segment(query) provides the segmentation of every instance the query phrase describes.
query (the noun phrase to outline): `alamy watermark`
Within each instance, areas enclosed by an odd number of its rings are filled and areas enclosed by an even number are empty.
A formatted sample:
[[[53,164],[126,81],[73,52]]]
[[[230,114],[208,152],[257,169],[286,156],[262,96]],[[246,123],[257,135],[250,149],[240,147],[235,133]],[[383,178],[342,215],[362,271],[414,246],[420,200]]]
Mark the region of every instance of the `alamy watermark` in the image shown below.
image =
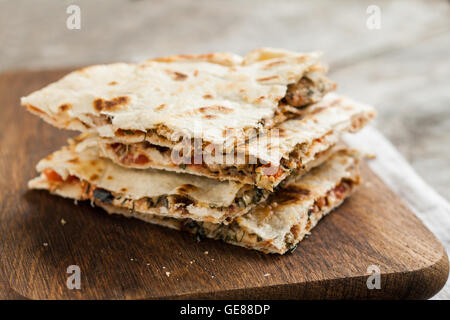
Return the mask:
[[[81,288],[81,271],[79,266],[75,265],[71,265],[67,268],[66,273],[71,275],[67,278],[66,285],[69,290],[75,290],[73,289],[80,290]]]
[[[377,289],[381,289],[381,271],[378,265],[370,265],[367,269],[367,274],[369,274],[369,276],[367,279],[366,284],[368,289],[370,290]]]
[[[379,6],[375,5],[369,5],[366,10],[366,12],[368,16],[366,22],[366,27],[370,30],[377,30],[381,29],[381,10]]]
[[[79,6],[77,5],[72,5],[74,4],[67,6],[66,13],[69,15],[66,20],[66,25],[67,29],[72,30],[80,30],[81,28],[81,10]]]

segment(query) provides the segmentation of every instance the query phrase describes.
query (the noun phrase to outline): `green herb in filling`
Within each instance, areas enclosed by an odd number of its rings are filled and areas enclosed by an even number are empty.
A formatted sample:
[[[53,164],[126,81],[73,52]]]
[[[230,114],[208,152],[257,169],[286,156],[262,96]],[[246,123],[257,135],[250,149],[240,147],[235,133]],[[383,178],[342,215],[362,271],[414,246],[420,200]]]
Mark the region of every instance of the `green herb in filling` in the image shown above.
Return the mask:
[[[93,193],[94,197],[102,202],[107,203],[112,203],[113,199],[114,201],[114,196],[109,191],[102,189],[95,189]]]
[[[298,242],[297,244],[289,243],[287,246],[289,252],[292,253],[297,249],[298,245]]]
[[[197,224],[197,229],[195,234],[194,235],[195,239],[199,242],[200,241],[206,237],[206,232],[203,226],[203,222],[200,223],[202,224]]]
[[[154,204],[152,199],[150,198],[146,198],[146,202],[149,209],[150,208],[154,207]]]
[[[260,201],[263,197],[264,195],[264,191],[258,188],[254,188],[256,189],[255,198],[256,199],[254,199],[256,203]]]

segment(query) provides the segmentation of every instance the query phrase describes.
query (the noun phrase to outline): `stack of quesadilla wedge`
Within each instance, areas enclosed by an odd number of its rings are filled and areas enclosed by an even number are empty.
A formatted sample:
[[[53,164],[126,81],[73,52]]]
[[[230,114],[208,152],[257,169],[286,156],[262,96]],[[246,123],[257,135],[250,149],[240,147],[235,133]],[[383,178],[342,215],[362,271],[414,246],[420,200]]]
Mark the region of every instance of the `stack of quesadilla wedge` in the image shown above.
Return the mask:
[[[372,108],[333,93],[336,85],[325,77],[326,68],[319,64],[319,54],[301,54],[277,49],[257,49],[243,58],[232,54],[183,55],[149,60],[139,64],[97,65],[72,72],[60,80],[22,99],[22,104],[29,110],[57,127],[82,131],[82,135],[70,140],[69,144],[40,161],[37,168],[41,175],[29,182],[29,188],[48,190],[52,193],[77,200],[87,200],[111,213],[116,213],[195,234],[197,238],[208,237],[269,253],[284,253],[294,248],[322,217],[340,204],[359,185],[358,153],[347,149],[339,143],[342,133],[359,131],[375,114]]]

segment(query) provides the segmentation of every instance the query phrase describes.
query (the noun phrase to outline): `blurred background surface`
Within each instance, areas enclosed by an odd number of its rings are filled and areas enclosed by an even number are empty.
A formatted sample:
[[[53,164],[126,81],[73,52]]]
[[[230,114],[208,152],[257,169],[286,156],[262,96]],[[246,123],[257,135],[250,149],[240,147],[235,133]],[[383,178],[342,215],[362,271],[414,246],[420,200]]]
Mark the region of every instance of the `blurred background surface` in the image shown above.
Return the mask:
[[[139,61],[151,57],[181,53],[201,53],[213,51],[230,51],[243,54],[252,49],[262,46],[280,47],[300,51],[322,50],[330,67],[330,77],[339,83],[339,91],[373,105],[378,109],[379,115],[376,125],[393,143],[426,181],[448,200],[450,199],[450,1],[382,1],[378,0],[324,1],[211,0],[179,1],[113,0],[39,0],[0,0],[0,72],[18,69],[35,69],[80,66],[89,64],[120,61]],[[69,30],[66,26],[67,6],[77,4],[81,10],[81,30]],[[381,10],[381,29],[369,30],[365,24],[370,15],[366,12],[369,5],[377,5]]]

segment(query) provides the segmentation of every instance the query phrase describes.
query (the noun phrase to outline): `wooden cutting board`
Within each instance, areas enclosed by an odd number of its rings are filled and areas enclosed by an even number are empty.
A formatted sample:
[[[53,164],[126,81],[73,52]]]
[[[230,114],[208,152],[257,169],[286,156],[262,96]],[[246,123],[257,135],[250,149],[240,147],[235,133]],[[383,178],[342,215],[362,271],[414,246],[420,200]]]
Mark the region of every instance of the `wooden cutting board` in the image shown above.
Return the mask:
[[[283,256],[263,254],[211,240],[196,243],[190,235],[118,216],[110,216],[86,203],[74,205],[73,201],[62,199],[41,191],[27,191],[26,182],[36,175],[34,167],[38,160],[60,147],[72,133],[55,129],[19,107],[19,98],[62,76],[69,70],[17,72],[0,75],[0,188],[0,298],[61,299],[131,299],[176,298],[291,298],[295,299],[338,298],[428,298],[440,290],[448,276],[448,259],[443,247],[398,197],[381,182],[365,165],[363,169],[364,184],[344,205],[323,220],[293,254]],[[69,290],[66,285],[67,269],[71,265],[79,265],[81,273],[81,290]],[[368,277],[367,270],[370,265],[377,265],[381,273],[381,289],[368,290],[366,283]]]

